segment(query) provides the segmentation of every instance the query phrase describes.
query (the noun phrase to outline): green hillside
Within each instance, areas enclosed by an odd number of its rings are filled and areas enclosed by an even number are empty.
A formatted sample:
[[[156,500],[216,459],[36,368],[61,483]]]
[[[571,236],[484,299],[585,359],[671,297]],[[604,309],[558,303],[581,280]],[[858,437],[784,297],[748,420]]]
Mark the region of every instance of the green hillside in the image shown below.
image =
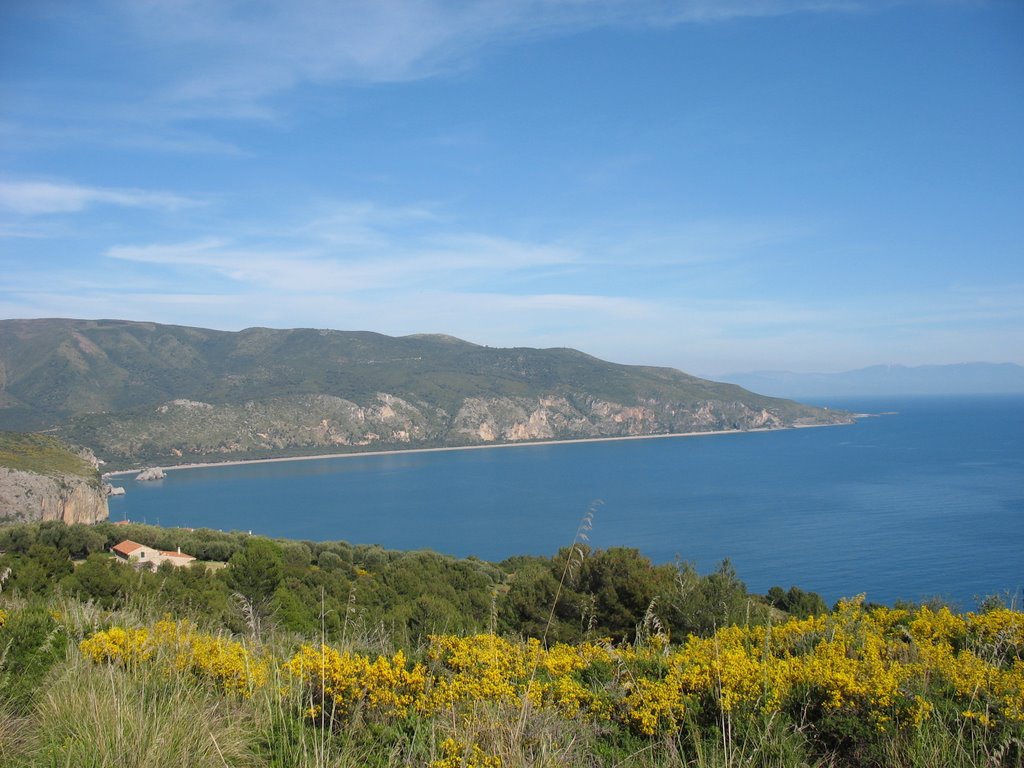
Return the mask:
[[[450,445],[537,439],[615,436],[723,429],[772,428],[804,423],[836,423],[845,415],[751,393],[739,387],[700,379],[673,369],[612,364],[571,349],[491,348],[436,334],[394,338],[374,333],[308,329],[277,330],[255,327],[237,333],[121,320],[0,320],[0,428],[30,430],[59,427],[61,434],[94,448],[101,457],[122,462],[362,449],[377,447]]]
[[[80,454],[75,452],[56,438],[44,435],[9,432],[0,432],[0,467],[15,470],[57,477],[71,475],[98,482],[99,476],[96,467]]]

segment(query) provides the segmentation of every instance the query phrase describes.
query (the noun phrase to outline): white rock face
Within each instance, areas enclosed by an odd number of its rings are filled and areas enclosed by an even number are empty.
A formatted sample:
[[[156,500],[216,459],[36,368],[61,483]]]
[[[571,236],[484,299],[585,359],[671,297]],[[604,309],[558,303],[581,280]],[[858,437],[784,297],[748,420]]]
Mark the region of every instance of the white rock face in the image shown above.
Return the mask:
[[[90,524],[105,520],[109,515],[106,496],[100,488],[79,477],[69,475],[56,478],[36,473],[0,468],[0,522],[20,522],[60,520],[67,524],[83,523]]]
[[[160,480],[166,477],[166,473],[161,468],[156,467],[152,468],[149,468],[139,472],[135,479],[138,481],[151,481]]]

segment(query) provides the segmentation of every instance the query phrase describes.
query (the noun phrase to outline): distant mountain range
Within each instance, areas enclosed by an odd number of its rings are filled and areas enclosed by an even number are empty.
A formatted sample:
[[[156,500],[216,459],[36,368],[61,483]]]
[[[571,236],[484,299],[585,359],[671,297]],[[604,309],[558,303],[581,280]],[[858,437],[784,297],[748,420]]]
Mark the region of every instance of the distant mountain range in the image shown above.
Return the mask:
[[[1010,363],[964,363],[948,365],[930,365],[911,367],[895,365],[880,365],[839,373],[796,373],[785,371],[764,371],[730,374],[720,377],[725,381],[771,396],[798,398],[830,396],[1000,394],[1024,393],[1024,367]]]
[[[373,333],[310,329],[276,330],[256,327],[237,332],[124,321],[47,319],[0,321],[0,430],[51,430],[65,439],[90,448],[114,466],[397,448],[495,444],[538,440],[649,435],[697,431],[764,429],[848,421],[848,414],[755,394],[736,386],[701,379],[673,369],[612,364],[571,349],[487,348],[447,336],[418,335],[395,338]]]

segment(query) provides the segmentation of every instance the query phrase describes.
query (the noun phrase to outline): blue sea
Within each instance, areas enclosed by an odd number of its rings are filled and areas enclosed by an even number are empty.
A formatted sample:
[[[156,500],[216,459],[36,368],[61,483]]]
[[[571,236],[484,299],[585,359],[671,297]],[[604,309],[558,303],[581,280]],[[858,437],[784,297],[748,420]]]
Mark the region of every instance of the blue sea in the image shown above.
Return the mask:
[[[819,404],[875,415],[848,426],[706,436],[382,455],[177,470],[160,482],[138,483],[126,476],[115,479],[128,493],[110,500],[111,517],[171,526],[205,527],[305,540],[343,540],[400,549],[422,549],[497,561],[516,554],[549,555],[572,542],[584,513],[598,501],[589,538],[593,547],[632,546],[656,562],[690,561],[705,573],[728,557],[751,591],[763,592],[773,585],[817,590],[827,601],[863,593],[876,602],[940,598],[969,610],[981,596],[1019,591],[1024,584],[1024,396],[833,399]]]

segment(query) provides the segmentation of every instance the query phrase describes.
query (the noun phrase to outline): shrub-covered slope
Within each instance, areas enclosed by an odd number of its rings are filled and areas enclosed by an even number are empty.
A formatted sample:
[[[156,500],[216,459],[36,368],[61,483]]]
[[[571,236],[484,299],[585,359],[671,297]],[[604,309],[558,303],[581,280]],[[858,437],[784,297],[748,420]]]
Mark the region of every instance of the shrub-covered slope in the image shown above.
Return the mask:
[[[148,323],[51,319],[0,321],[0,427],[30,429],[59,426],[63,434],[94,448],[101,457],[123,463],[364,449],[370,447],[414,447],[736,429],[775,428],[804,424],[842,423],[849,415],[757,395],[739,387],[700,379],[673,369],[612,364],[571,349],[487,348],[445,336],[420,335],[395,338],[373,333],[306,329],[277,330],[254,327],[237,333]]]

